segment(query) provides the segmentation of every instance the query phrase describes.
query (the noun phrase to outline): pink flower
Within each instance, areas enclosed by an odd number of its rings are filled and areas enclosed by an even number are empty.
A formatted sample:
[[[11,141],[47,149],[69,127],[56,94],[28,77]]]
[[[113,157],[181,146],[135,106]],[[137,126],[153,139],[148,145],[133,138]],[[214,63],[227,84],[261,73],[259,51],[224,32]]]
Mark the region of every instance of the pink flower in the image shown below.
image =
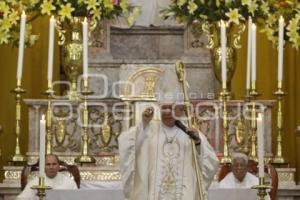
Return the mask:
[[[118,5],[119,4],[119,0],[112,0],[113,5]]]

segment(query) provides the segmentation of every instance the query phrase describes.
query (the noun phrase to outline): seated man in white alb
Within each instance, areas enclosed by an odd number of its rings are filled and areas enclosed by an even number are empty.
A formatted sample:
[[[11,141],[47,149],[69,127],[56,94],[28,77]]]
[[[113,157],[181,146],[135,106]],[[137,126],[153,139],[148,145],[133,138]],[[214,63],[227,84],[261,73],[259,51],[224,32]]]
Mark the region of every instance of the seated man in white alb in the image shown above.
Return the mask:
[[[77,185],[73,179],[71,179],[69,175],[62,172],[59,172],[60,167],[58,157],[55,155],[47,155],[45,161],[45,172],[46,176],[45,179],[45,186],[49,186],[53,189],[77,189]],[[34,177],[30,182],[29,181],[25,188],[21,194],[17,196],[16,200],[35,200],[39,198],[36,195],[36,190],[30,188],[33,187],[31,186],[38,185],[38,177]]]
[[[231,168],[232,172],[228,173],[220,182],[219,184],[219,188],[234,189],[250,189],[254,186],[259,185],[259,181],[258,177],[248,172],[248,156],[242,153],[233,153],[232,156],[232,164]],[[270,200],[270,198],[268,194],[265,198],[265,200]]]
[[[228,173],[225,178],[224,178],[220,181],[219,186],[221,188],[251,188],[251,187],[259,184],[259,178],[252,174],[247,171],[248,167],[248,156],[242,153],[234,153],[232,156],[232,164],[231,168],[232,172]]]

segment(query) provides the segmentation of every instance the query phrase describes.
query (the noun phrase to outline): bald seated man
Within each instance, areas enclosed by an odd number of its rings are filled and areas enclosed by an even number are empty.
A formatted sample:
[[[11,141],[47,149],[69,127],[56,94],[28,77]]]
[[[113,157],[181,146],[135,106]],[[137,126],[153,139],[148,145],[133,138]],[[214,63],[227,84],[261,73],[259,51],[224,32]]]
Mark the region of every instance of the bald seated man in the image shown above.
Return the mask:
[[[50,154],[46,156],[45,161],[45,175],[46,173],[45,182],[45,186],[49,186],[53,189],[78,189],[76,184],[74,180],[70,177],[68,173],[60,172],[59,171],[60,167],[59,162],[59,160],[57,156],[52,154]],[[36,195],[36,190],[31,189],[32,186],[37,185],[38,185],[38,177],[34,177],[31,181],[29,181],[25,188],[20,195],[18,195],[16,199],[19,200],[38,200],[38,198]]]

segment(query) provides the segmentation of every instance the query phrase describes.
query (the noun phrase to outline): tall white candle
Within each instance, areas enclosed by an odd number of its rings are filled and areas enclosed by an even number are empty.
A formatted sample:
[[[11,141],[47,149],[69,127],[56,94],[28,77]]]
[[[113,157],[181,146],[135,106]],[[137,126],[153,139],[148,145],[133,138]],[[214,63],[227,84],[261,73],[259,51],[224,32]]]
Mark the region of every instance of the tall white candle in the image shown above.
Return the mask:
[[[45,117],[46,116],[42,115],[42,119],[40,121],[40,141],[39,158],[39,175],[40,177],[44,177],[45,175],[45,140],[46,124]]]
[[[259,177],[264,177],[264,128],[263,115],[260,113],[259,112],[257,119],[257,137],[258,155],[258,163],[259,173]]]
[[[26,19],[26,15],[24,11],[23,11],[21,16],[20,25],[20,29],[19,44],[18,55],[17,72],[17,80],[21,80],[22,78],[23,63],[24,51],[24,45],[25,33]]]
[[[53,15],[50,19],[49,28],[49,37],[48,54],[48,82],[52,82],[53,70],[53,60],[54,44],[54,30],[55,20]]]
[[[249,17],[248,22],[248,34],[247,51],[247,64],[246,81],[246,90],[249,90],[250,88],[250,79],[251,75],[250,77],[251,69],[251,33],[252,23],[252,19],[253,18]]]
[[[86,16],[82,24],[83,28],[83,77],[85,81],[87,81],[88,71],[88,24]]]
[[[48,55],[48,82],[52,82],[53,66],[53,54],[54,38],[54,30],[55,20],[53,16],[50,18],[49,29],[49,38]]]
[[[221,69],[222,79],[222,83],[223,89],[226,89],[227,76],[226,65],[226,28],[225,24],[223,20],[221,20]]]
[[[279,20],[279,30],[278,47],[278,81],[282,81],[283,73],[283,53],[284,37],[284,18],[281,16]]]
[[[251,73],[251,81],[256,81],[256,25],[254,24],[252,24],[252,30],[251,37],[252,35],[251,44],[252,46],[251,50],[252,48],[251,55],[251,66],[252,64]]]

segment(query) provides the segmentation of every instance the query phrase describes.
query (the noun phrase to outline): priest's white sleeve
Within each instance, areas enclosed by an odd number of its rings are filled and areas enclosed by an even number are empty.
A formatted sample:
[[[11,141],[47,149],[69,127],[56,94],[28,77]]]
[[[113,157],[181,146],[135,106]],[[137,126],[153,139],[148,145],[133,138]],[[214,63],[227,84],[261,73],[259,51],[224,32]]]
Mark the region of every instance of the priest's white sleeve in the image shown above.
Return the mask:
[[[36,191],[30,188],[33,187],[31,186],[38,185],[38,179],[39,178],[35,177],[30,181],[29,181],[24,189],[16,198],[16,200],[30,200],[39,199],[36,196]]]
[[[200,132],[199,134],[201,141],[200,147],[199,162],[201,168],[202,174],[206,188],[207,190],[213,180],[216,173],[217,173],[219,166],[219,161],[213,148],[209,143],[205,136]]]
[[[120,165],[121,170],[123,187],[125,199],[129,199],[132,195],[134,185],[134,181],[136,170],[136,160],[137,162],[136,153],[141,149],[146,138],[146,134],[148,127],[144,130],[141,122],[137,127],[133,127],[128,130],[129,131],[124,132],[119,136],[118,141],[119,145]]]

